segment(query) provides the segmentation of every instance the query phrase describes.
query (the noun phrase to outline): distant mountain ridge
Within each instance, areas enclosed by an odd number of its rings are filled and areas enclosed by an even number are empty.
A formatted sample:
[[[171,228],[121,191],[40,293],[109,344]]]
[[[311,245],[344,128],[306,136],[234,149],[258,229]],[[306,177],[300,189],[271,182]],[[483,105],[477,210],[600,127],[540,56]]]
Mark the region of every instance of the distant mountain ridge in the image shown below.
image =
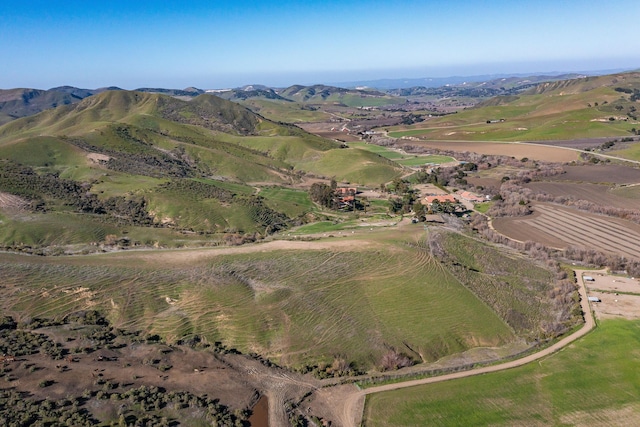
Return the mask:
[[[46,90],[26,88],[20,88],[0,90],[0,125],[4,124],[19,118],[33,115],[45,110],[63,105],[74,104],[90,96],[109,90],[122,90],[116,87],[93,89],[84,89],[71,86],[61,86]]]
[[[432,78],[386,79],[346,82],[332,84],[294,85],[284,88],[276,88],[258,84],[245,85],[237,88],[217,90],[206,90],[190,87],[183,89],[152,88],[146,87],[135,89],[139,92],[162,94],[189,100],[205,93],[213,93],[224,99],[241,102],[251,99],[302,103],[309,104],[329,102],[351,106],[358,106],[365,99],[370,100],[377,97],[380,101],[373,104],[392,104],[398,101],[397,97],[428,95],[457,96],[466,96],[484,98],[515,95],[544,82],[565,81],[577,78],[610,74],[613,70],[579,73],[534,73],[439,77]],[[69,86],[60,86],[46,90],[27,88],[0,89],[0,125],[62,105],[74,104],[86,98],[107,91],[124,90],[115,86],[93,89],[86,89]]]
[[[382,79],[351,81],[335,82],[330,84],[348,88],[361,88],[385,90],[398,89],[403,89],[413,87],[424,87],[431,88],[452,85],[458,85],[493,81],[501,79],[524,78],[535,76],[548,78],[553,77],[558,80],[566,79],[572,75],[596,76],[626,72],[631,70],[623,69],[615,69],[611,70],[597,70],[573,72],[564,72],[560,71],[554,72],[509,73],[488,74],[464,76],[434,77],[410,78]]]

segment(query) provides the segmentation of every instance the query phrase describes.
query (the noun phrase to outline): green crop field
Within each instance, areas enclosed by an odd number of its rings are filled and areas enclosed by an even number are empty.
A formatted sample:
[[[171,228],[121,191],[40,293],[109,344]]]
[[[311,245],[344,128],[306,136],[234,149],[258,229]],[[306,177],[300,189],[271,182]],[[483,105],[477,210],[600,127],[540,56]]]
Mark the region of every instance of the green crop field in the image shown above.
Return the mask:
[[[484,375],[371,395],[366,399],[365,426],[370,427],[430,425],[447,426],[474,425],[510,426],[515,425],[636,425],[640,419],[640,360],[636,357],[640,342],[640,321],[616,320],[603,320],[595,331],[560,352],[522,367]]]
[[[438,164],[454,162],[456,160],[450,156],[436,155],[429,155],[425,156],[416,156],[399,160],[396,161],[403,166],[413,167],[427,165],[436,165]]]
[[[427,164],[438,164],[451,162],[456,160],[448,156],[436,155],[423,155],[419,156],[410,154],[404,154],[396,150],[394,150],[378,145],[361,142],[350,142],[349,147],[365,150],[379,155],[385,158],[396,162],[401,165],[410,167],[421,166]]]
[[[253,351],[291,367],[330,361],[337,355],[341,355],[361,368],[375,367],[389,347],[406,349],[405,344],[414,349],[411,358],[430,361],[477,346],[498,346],[516,340],[511,328],[452,274],[447,267],[432,258],[415,236],[425,234],[421,227],[403,230],[380,230],[336,239],[327,246],[260,251],[261,245],[248,253],[211,250],[160,252],[139,251],[87,257],[49,258],[0,255],[0,272],[4,291],[0,309],[1,315],[61,317],[70,312],[90,307],[104,312],[115,325],[159,334],[170,341],[198,334],[210,341],[217,340],[244,352]]]
[[[626,158],[631,160],[640,161],[640,144],[636,143],[629,146],[630,147],[620,150],[616,150],[609,153],[612,155],[621,157]]]

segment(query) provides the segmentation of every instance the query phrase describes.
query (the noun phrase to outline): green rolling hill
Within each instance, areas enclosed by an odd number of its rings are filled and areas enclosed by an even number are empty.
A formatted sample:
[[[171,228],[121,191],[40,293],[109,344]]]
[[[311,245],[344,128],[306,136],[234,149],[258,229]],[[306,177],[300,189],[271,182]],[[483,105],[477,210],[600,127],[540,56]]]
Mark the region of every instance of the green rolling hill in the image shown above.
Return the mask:
[[[117,233],[117,225],[132,227],[142,236],[146,227],[162,227],[199,235],[211,233],[268,233],[288,225],[303,213],[297,207],[288,212],[287,205],[270,201],[257,194],[254,183],[283,185],[293,183],[307,172],[363,184],[379,184],[400,175],[399,166],[373,153],[341,148],[337,143],[310,134],[295,126],[271,121],[238,104],[205,93],[186,102],[160,93],[121,91],[104,92],[72,105],[63,106],[10,122],[0,128],[0,191],[22,197],[32,213],[29,221],[20,220],[20,216],[3,211],[4,222],[16,232],[5,232],[1,240],[6,245],[26,244],[43,245],[64,243],[64,239],[54,239],[49,231],[82,215],[82,227],[76,227],[67,243],[102,241],[91,230],[93,224],[106,222],[109,226],[104,235]],[[36,239],[25,238],[31,231],[41,237]]]

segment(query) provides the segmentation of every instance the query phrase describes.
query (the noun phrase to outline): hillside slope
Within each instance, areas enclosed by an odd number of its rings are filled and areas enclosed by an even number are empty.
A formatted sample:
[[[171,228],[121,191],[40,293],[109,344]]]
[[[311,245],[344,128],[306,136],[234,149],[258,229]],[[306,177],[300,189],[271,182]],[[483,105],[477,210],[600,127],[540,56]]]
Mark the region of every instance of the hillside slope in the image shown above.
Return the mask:
[[[356,150],[341,149],[339,144],[310,134],[295,126],[270,121],[237,104],[209,94],[201,95],[188,102],[158,93],[119,91],[108,91],[81,101],[10,122],[0,128],[0,191],[23,199],[22,207],[34,215],[24,222],[21,214],[0,207],[0,219],[6,227],[0,241],[13,247],[17,244],[44,246],[60,244],[107,241],[106,235],[118,234],[123,227],[135,227],[129,232],[139,236],[139,242],[156,243],[164,239],[156,232],[145,232],[150,226],[192,233],[191,240],[210,233],[267,234],[290,225],[307,212],[295,206],[280,208],[258,194],[253,183],[272,184],[293,183],[307,172],[357,182],[378,184],[396,177],[400,172],[399,167],[383,158]],[[64,223],[75,224],[56,238],[55,231]]]
[[[538,140],[554,140],[622,136],[631,136],[633,128],[638,128],[638,109],[640,105],[640,73],[635,72],[607,76],[589,77],[542,83],[520,94],[490,99],[479,104],[474,108],[461,111],[454,115],[431,119],[414,126],[397,127],[390,129],[393,137],[411,136],[428,139],[485,141],[490,140],[515,141]]]
[[[18,118],[29,116],[54,107],[76,103],[85,98],[92,95],[94,92],[82,89],[67,87],[61,87],[48,90],[31,89],[21,88],[5,90],[0,90],[0,125],[7,123]]]

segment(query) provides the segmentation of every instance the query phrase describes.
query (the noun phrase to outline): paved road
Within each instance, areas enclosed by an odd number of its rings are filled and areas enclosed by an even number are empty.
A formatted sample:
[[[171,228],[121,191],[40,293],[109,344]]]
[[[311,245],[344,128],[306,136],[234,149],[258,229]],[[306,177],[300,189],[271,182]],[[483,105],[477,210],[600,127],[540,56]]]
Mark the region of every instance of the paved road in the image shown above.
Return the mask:
[[[575,270],[581,301],[581,307],[586,321],[582,328],[552,345],[538,352],[519,359],[495,365],[440,376],[373,387],[358,391],[347,397],[342,414],[341,426],[350,427],[360,426],[363,414],[366,394],[395,390],[402,388],[439,382],[499,371],[521,366],[549,355],[561,349],[590,332],[595,326],[593,315],[587,296],[586,288],[583,279],[583,274],[588,270]],[[593,274],[592,269],[588,274]]]

